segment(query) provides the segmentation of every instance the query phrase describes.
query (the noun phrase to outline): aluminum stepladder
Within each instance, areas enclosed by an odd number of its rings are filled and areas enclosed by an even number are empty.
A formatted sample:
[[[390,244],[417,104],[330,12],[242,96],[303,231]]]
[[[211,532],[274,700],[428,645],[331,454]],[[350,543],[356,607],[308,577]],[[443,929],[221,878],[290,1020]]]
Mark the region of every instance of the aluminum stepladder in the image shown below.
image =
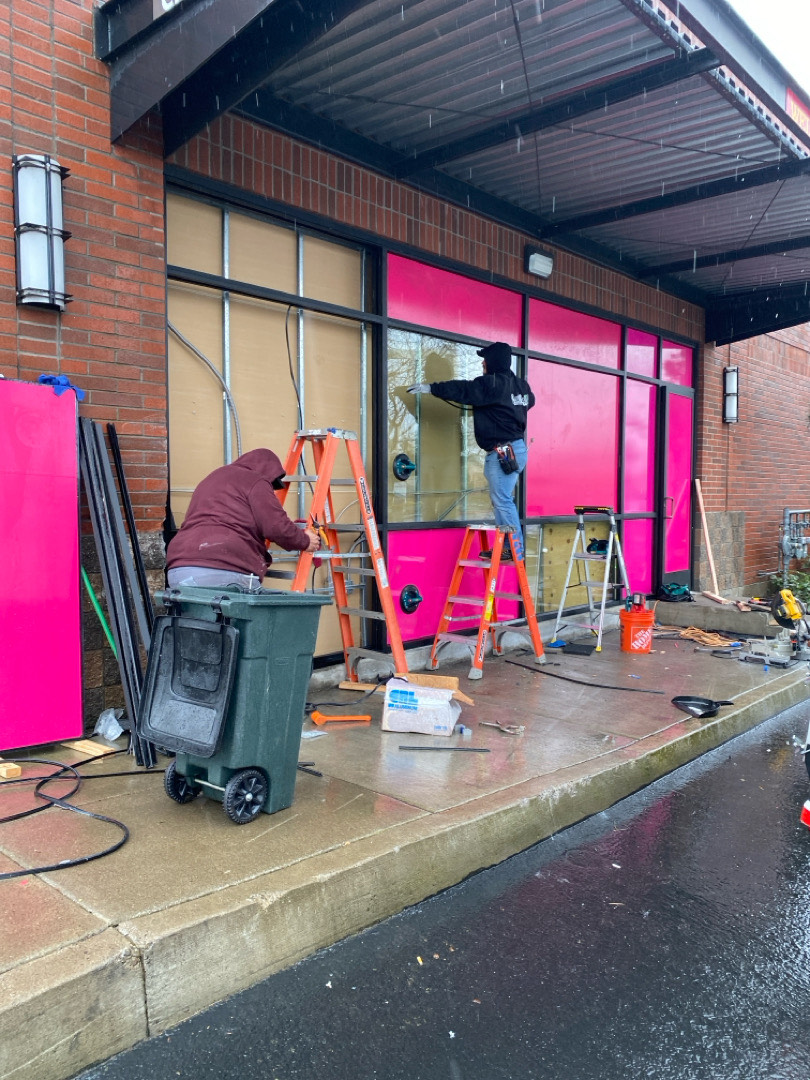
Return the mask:
[[[487,532],[492,532],[492,526],[478,524],[467,526],[451,580],[443,611],[431,651],[429,666],[436,669],[438,649],[446,642],[455,641],[470,646],[474,643],[469,679],[474,680],[483,678],[483,664],[487,635],[492,632],[494,653],[502,652],[496,635],[499,629],[518,629],[513,622],[498,622],[497,600],[522,602],[526,613],[525,620],[535,654],[535,661],[542,664],[546,661],[532,596],[529,588],[524,561],[516,558],[514,540],[509,527],[496,527],[489,559],[469,558],[473,542],[478,537],[481,552],[490,548]],[[475,616],[469,614],[458,616],[453,614],[455,605],[481,607],[477,638],[449,631],[452,622],[470,622]],[[481,569],[484,585],[483,596],[461,595],[460,590],[464,573],[467,568]],[[516,571],[520,594],[501,592],[497,590],[499,571],[504,566],[513,566]],[[501,562],[504,545],[507,541],[512,555],[512,562]]]
[[[552,641],[556,641],[559,630],[565,625],[587,628],[597,635],[596,652],[601,651],[604,615],[608,592],[612,589],[623,589],[626,596],[630,594],[630,587],[613,509],[605,506],[574,506],[574,512],[577,517],[577,524],[553,634]],[[568,588],[585,587],[587,594],[590,623],[582,623],[562,619]],[[586,517],[597,517],[608,519],[609,529],[606,552],[587,552],[585,540]],[[583,563],[585,575],[571,585],[572,570],[575,563]],[[590,568],[593,563],[603,563],[604,573],[601,581],[590,576]],[[620,577],[620,581],[610,582],[610,573],[614,552]],[[601,590],[601,599],[597,613],[593,598],[593,590]]]
[[[285,463],[284,486],[277,493],[283,507],[291,485],[309,485],[313,493],[308,513],[311,526],[320,529],[326,540],[326,548],[315,553],[304,552],[299,555],[291,586],[292,591],[305,592],[314,559],[328,562],[339,622],[348,680],[358,682],[357,665],[362,658],[374,659],[390,665],[395,672],[407,672],[408,668],[364,467],[356,433],[343,429],[298,430],[294,435]],[[392,655],[356,644],[351,617],[385,622]],[[362,522],[358,524],[346,524],[336,521],[332,488],[339,487],[355,487]],[[365,582],[374,579],[381,610],[371,610],[367,605],[352,607],[349,603],[349,591],[355,586],[354,576]],[[359,553],[341,552],[340,535],[365,534],[368,551]],[[333,476],[338,450],[341,445],[345,446],[352,478],[337,478]],[[302,457],[307,447],[311,448],[315,474],[302,473]]]

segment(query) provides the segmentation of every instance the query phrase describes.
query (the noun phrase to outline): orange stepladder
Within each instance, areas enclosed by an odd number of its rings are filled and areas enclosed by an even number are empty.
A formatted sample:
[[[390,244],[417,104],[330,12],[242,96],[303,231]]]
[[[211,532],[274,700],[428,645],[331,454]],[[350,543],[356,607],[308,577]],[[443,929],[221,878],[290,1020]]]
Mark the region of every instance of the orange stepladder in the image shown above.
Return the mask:
[[[291,591],[305,591],[314,559],[328,562],[337,610],[348,680],[358,683],[357,664],[362,658],[372,659],[392,667],[395,672],[407,672],[408,668],[370,493],[356,433],[336,428],[296,431],[286,459],[283,487],[277,492],[280,502],[284,504],[293,485],[308,485],[311,492],[311,501],[307,512],[309,524],[321,534],[322,549],[315,553],[304,552],[299,555],[292,578]],[[385,622],[391,655],[356,642],[352,616],[364,621],[371,620]],[[361,523],[343,523],[336,519],[333,495],[334,487],[355,487]],[[358,607],[350,605],[349,596],[359,587],[356,579],[364,583],[374,581],[380,610],[370,608],[367,603]],[[341,550],[341,537],[365,535],[367,552]],[[334,477],[340,447],[345,447],[351,477]],[[308,447],[311,452],[315,470],[311,474],[304,471],[304,454]]]
[[[546,663],[540,631],[527,578],[524,559],[517,559],[511,528],[500,526],[495,529],[495,535],[490,550],[488,535],[494,528],[483,524],[467,525],[430,656],[430,667],[435,669],[438,663],[437,654],[443,643],[450,641],[462,642],[472,648],[472,661],[468,678],[474,681],[483,677],[483,663],[487,637],[491,632],[493,652],[500,653],[499,635],[506,630],[528,630],[537,663]],[[455,606],[480,607],[481,611],[476,638],[451,631],[450,627],[453,622],[471,622],[471,614],[454,615]],[[523,603],[525,627],[518,626],[514,621],[499,622],[497,612],[498,600],[517,601]],[[466,568],[481,569],[483,585],[483,595],[461,595],[460,590]],[[505,566],[513,566],[517,575],[519,594],[498,591],[499,572]],[[481,552],[490,552],[487,558],[470,558],[470,551],[477,536]],[[512,560],[501,560],[506,543]]]

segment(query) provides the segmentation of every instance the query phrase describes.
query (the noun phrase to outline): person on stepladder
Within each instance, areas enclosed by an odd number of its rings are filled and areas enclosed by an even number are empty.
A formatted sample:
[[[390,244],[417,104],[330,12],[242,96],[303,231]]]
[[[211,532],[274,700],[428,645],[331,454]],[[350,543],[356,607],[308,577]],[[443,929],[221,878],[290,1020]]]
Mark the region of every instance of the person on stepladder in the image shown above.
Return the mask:
[[[320,546],[319,534],[311,527],[301,528],[289,518],[275,494],[282,486],[284,468],[278,456],[269,449],[259,448],[243,454],[233,462],[217,469],[202,480],[193,493],[185,519],[167,547],[167,583],[169,588],[234,586],[245,592],[259,592],[271,558],[264,540],[272,541],[287,550],[316,552]]]
[[[511,348],[506,342],[493,342],[477,352],[483,363],[483,375],[471,380],[456,380],[416,384],[407,389],[412,394],[427,394],[462,405],[472,406],[475,441],[486,453],[484,471],[494,512],[496,525],[511,527],[516,556],[522,561],[524,555],[523,538],[518,512],[514,497],[518,478],[528,462],[525,438],[528,410],[535,405],[535,397],[528,383],[514,374],[511,369]],[[511,559],[510,548],[505,543],[501,560]],[[481,557],[488,557],[491,552],[481,552]]]

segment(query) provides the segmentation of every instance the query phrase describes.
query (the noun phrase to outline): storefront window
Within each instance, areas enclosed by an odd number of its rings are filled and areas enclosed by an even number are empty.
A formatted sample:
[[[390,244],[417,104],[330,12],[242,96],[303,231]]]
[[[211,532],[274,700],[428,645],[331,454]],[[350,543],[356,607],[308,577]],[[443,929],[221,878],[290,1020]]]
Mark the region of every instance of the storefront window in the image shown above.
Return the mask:
[[[373,300],[369,284],[369,259],[361,248],[304,232],[293,227],[171,193],[167,205],[167,232],[170,264],[178,270],[169,283],[169,402],[171,505],[177,525],[182,523],[194,488],[209,472],[253,448],[270,447],[284,462],[296,430],[334,427],[357,432],[367,474],[371,472],[371,421],[372,349],[370,324],[362,317]],[[332,653],[342,647],[336,612],[329,608],[321,619],[316,653]],[[356,491],[348,486],[333,491],[333,512],[345,524],[358,521]],[[309,485],[297,485],[289,491],[285,508],[292,518],[306,519],[311,497]],[[205,272],[222,280],[214,287],[204,287],[181,280],[185,269]],[[312,584],[316,589],[328,584],[326,563],[314,572]],[[336,305],[349,311],[341,316],[321,311],[311,301]],[[255,295],[260,288],[283,294],[276,299]],[[347,461],[341,458],[338,475],[345,475]],[[274,579],[273,588],[284,587],[290,582]]]
[[[407,331],[391,330],[388,342],[388,403],[389,521],[394,522],[444,521],[471,521],[492,513],[483,472],[484,453],[474,440],[472,412],[428,395],[410,395],[406,389],[414,383],[476,378],[483,373],[476,347]],[[394,463],[405,479],[397,479]]]
[[[550,355],[615,369],[620,367],[621,345],[621,326],[616,323],[572,310],[542,300],[531,300],[529,307],[530,317],[529,346],[532,350]]]
[[[662,366],[661,377],[664,381],[691,388],[692,382],[692,373],[693,353],[690,347],[664,340],[662,348]]]
[[[620,383],[618,377],[606,373],[530,359],[528,379],[538,402],[528,416],[529,459],[526,471],[527,516],[573,515],[575,505],[608,505],[616,509],[618,467]]]

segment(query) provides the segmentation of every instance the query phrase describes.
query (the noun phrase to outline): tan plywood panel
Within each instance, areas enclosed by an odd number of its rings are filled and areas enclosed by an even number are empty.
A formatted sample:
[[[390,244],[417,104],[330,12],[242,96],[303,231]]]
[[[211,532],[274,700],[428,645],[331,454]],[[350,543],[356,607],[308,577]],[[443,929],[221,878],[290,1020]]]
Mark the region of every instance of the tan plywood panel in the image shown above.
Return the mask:
[[[304,256],[303,260],[304,278],[304,296],[363,311],[362,294],[362,254],[357,250],[322,239],[307,235],[304,239]]]
[[[272,449],[284,462],[294,433],[298,426],[297,400],[290,370],[285,331],[286,308],[279,305],[232,296],[230,300],[230,385],[239,415],[243,452],[260,447]],[[297,374],[296,347],[297,318],[292,314],[289,321],[290,344],[293,373]]]
[[[308,313],[304,320],[305,387],[304,406],[306,427],[312,429],[335,427],[361,433],[361,358],[362,328],[357,324],[334,318]],[[336,515],[343,513],[342,521],[360,521],[359,516],[349,506],[357,499],[354,489],[336,489],[333,493],[333,501]],[[335,476],[349,477],[347,454],[339,450]],[[370,472],[370,436],[366,436],[368,449],[364,463],[366,474]],[[369,401],[366,424],[369,432],[370,408]],[[369,373],[368,381],[370,389],[371,377]]]
[[[171,193],[167,196],[167,260],[170,264],[221,276],[223,271],[222,248],[222,214],[221,209],[196,200]]]
[[[223,463],[223,398],[221,386],[203,362],[170,332],[169,336],[169,458],[173,509],[179,525],[185,510],[183,495],[188,497],[200,480]],[[218,292],[173,284],[169,287],[169,320],[218,370],[222,371],[222,297]]]
[[[241,281],[294,294],[298,293],[297,284],[297,238],[294,230],[265,222],[256,218],[230,211],[229,218],[229,277],[236,281]]]

